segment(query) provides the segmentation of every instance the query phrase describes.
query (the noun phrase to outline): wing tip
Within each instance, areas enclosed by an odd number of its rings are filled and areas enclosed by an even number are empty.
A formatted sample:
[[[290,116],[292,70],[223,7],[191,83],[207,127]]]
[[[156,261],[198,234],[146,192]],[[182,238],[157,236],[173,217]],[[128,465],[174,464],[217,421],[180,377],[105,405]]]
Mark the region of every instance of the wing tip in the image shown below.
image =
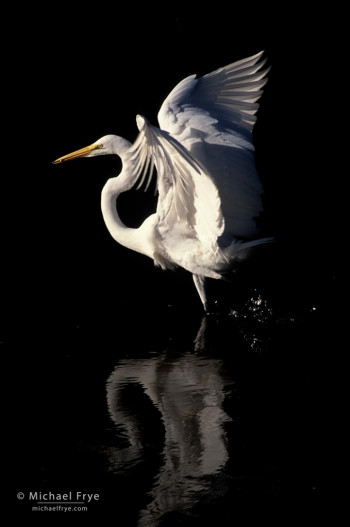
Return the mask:
[[[269,65],[265,70],[261,70],[266,63],[268,59],[266,55],[264,58],[265,50],[262,50],[257,53],[251,56],[249,56],[231,63],[203,76],[209,78],[218,74],[219,73],[225,73],[229,75],[234,75],[238,74],[244,70],[252,70],[248,73],[250,74],[254,73],[262,78],[267,74],[270,68]]]
[[[265,54],[265,50],[262,50],[257,53],[251,56],[249,56],[240,60],[236,61],[226,67],[234,69],[234,70],[238,68],[251,66],[250,67],[256,66],[256,71],[259,71],[266,63],[268,59],[268,58]],[[268,67],[264,72],[264,73],[268,71],[270,68]]]
[[[146,126],[147,128],[148,123],[147,119],[142,116],[138,114],[136,117],[136,122],[138,129],[140,132],[144,130],[145,130]]]
[[[255,54],[247,58],[246,60],[252,60],[256,59],[257,62],[262,56],[265,52],[264,48],[263,50],[262,50]]]

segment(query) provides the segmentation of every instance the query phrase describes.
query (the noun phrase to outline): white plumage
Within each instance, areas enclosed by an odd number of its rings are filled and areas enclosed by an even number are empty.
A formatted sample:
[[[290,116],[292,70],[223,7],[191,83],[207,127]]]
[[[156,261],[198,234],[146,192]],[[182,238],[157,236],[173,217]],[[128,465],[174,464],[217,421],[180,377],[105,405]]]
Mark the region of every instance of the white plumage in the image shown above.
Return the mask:
[[[180,266],[192,273],[200,297],[206,310],[205,277],[221,278],[223,274],[233,267],[235,260],[245,258],[250,248],[270,240],[259,236],[256,220],[262,210],[262,187],[255,168],[252,132],[260,98],[268,69],[262,69],[266,61],[261,59],[262,52],[222,68],[200,78],[193,75],[180,82],[163,102],[158,115],[159,128],[153,126],[143,117],[137,115],[137,125],[140,132],[134,144],[116,136],[105,136],[88,147],[58,159],[56,163],[77,157],[116,154],[122,158],[123,168],[118,177],[108,180],[102,192],[102,210],[106,225],[112,235],[119,243],[153,258],[155,264],[165,268]],[[137,229],[126,228],[117,214],[116,199],[120,193],[128,190],[138,182],[140,187],[148,177],[146,189],[155,170],[157,174],[158,203],[156,213],[152,215]]]

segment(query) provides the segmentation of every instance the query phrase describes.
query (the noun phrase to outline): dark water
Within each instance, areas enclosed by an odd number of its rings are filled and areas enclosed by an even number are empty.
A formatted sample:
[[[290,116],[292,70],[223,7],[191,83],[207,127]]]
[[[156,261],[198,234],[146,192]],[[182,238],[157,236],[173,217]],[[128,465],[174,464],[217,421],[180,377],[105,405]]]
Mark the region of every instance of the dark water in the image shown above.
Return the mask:
[[[331,487],[328,477],[330,450],[332,370],[327,362],[335,338],[328,333],[334,322],[327,304],[306,302],[300,310],[277,309],[271,298],[254,289],[240,309],[221,314],[202,316],[199,310],[165,306],[138,313],[131,305],[117,306],[114,313],[86,314],[81,324],[72,323],[62,327],[62,315],[53,320],[43,316],[14,339],[17,343],[14,388],[16,406],[15,494],[23,491],[24,499],[16,501],[16,510],[27,518],[40,516],[49,519],[64,512],[32,511],[38,499],[30,498],[30,492],[74,493],[98,494],[99,499],[85,504],[89,510],[66,513],[78,517],[113,515],[117,525],[128,526],[218,525],[222,526],[267,521],[282,525],[287,521],[314,520],[322,516],[331,498]]]

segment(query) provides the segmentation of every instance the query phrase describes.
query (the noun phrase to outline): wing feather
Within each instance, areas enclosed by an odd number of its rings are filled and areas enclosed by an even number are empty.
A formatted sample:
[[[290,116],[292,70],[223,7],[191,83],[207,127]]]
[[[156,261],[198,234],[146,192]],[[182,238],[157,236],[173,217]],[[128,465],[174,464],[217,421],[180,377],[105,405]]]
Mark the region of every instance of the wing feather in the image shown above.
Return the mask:
[[[262,209],[262,187],[256,171],[253,152],[252,132],[263,88],[267,81],[268,68],[263,69],[266,63],[265,59],[261,59],[263,51],[253,56],[238,61],[199,78],[194,75],[186,78],[176,86],[163,103],[158,115],[160,127],[178,141],[190,153],[200,166],[202,171],[212,180],[219,194],[222,214],[225,220],[225,236],[228,244],[231,237],[250,239],[258,234],[256,220]]]
[[[148,179],[146,185],[148,186],[151,179],[154,167],[157,173],[157,185],[159,196],[157,209],[159,234],[163,235],[173,228],[181,227],[188,236],[195,236],[205,245],[214,245],[218,237],[223,231],[223,223],[219,198],[216,187],[204,172],[198,162],[187,149],[167,133],[151,125],[142,116],[137,116],[137,122],[140,132],[138,137],[128,153],[128,159],[134,168],[134,178],[140,180],[139,187]]]
[[[138,188],[145,184],[147,189],[156,171],[159,197],[157,208],[157,232],[163,242],[163,247],[170,260],[177,261],[175,255],[189,255],[194,238],[201,243],[195,247],[207,254],[223,254],[239,240],[254,240],[259,234],[256,223],[256,218],[262,210],[262,187],[255,168],[252,134],[263,86],[266,82],[267,69],[262,69],[267,61],[261,60],[262,52],[198,78],[194,75],[186,78],[176,86],[163,103],[158,115],[160,129],[151,125],[141,116],[137,116],[137,124],[140,132],[134,144],[129,150],[128,157],[135,181],[139,180]],[[190,266],[181,261],[181,265],[190,270]]]

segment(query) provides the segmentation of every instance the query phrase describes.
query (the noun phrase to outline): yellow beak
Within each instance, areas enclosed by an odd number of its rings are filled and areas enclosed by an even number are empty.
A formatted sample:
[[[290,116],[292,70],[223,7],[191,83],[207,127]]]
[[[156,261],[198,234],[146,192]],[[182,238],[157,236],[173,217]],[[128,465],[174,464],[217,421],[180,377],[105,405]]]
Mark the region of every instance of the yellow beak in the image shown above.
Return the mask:
[[[103,148],[104,147],[100,144],[93,144],[88,146],[61,157],[52,162],[54,163],[52,164],[57,164],[63,162],[63,161],[67,161],[81,157],[87,156],[89,154],[94,150]]]

